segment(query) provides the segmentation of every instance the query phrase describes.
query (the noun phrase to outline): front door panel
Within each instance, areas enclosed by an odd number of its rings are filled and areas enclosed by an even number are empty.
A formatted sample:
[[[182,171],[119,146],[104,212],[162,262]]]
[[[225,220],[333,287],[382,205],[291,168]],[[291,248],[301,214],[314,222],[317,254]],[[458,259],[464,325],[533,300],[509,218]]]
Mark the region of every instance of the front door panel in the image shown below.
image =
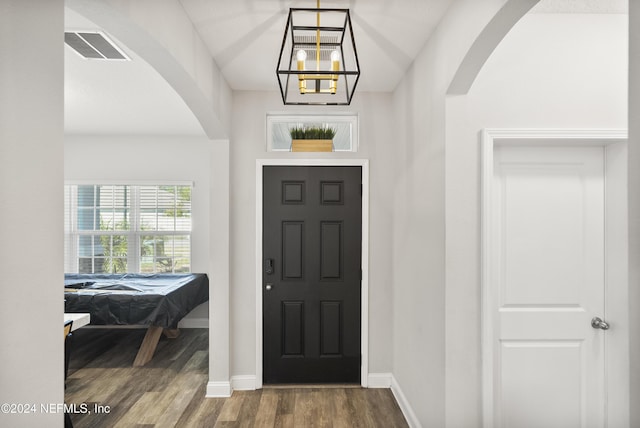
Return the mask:
[[[263,371],[265,383],[360,383],[361,285],[361,220],[362,206],[361,183],[361,167],[269,167],[264,167],[263,212],[263,253],[265,258],[263,269]]]

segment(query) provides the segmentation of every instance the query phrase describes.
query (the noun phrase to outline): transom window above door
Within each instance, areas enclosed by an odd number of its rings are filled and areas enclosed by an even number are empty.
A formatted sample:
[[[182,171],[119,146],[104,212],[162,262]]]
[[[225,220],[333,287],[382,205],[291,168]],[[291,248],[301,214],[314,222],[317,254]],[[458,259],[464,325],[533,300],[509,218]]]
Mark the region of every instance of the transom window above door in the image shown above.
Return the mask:
[[[313,135],[305,137],[319,140],[329,137],[324,137],[325,131],[332,131],[330,149],[325,149],[316,144],[317,149],[313,148],[300,151],[324,151],[347,152],[358,152],[358,115],[352,114],[313,115],[307,114],[291,115],[271,113],[266,116],[266,132],[267,152],[286,152],[297,151],[294,140],[301,138],[298,134],[306,132]],[[317,139],[314,134],[321,134]]]

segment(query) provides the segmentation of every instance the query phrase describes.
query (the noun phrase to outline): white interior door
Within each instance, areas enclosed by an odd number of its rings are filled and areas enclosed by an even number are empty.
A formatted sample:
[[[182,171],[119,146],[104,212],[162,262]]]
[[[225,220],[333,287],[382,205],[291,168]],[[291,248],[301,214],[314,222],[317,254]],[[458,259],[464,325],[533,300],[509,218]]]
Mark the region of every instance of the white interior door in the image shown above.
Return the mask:
[[[604,147],[553,147],[495,146],[494,156],[491,234],[489,302],[491,329],[493,425],[497,427],[538,428],[605,427],[605,330],[592,327],[591,320],[595,317],[605,318],[605,200]]]

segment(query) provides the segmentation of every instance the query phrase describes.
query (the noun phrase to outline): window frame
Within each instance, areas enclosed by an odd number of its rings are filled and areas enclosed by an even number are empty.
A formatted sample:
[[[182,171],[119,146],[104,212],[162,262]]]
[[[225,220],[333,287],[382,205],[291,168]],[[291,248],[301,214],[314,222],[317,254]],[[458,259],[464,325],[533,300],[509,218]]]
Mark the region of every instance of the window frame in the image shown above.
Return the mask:
[[[136,180],[118,181],[104,181],[90,180],[88,181],[65,181],[64,186],[65,209],[64,220],[64,260],[65,272],[75,273],[79,271],[80,248],[79,243],[81,236],[128,236],[127,261],[126,273],[140,273],[141,261],[140,248],[142,236],[189,236],[189,272],[192,272],[193,253],[193,197],[194,181],[140,181]],[[78,230],[78,186],[130,186],[130,201],[129,230]],[[140,230],[140,187],[162,187],[164,186],[185,186],[191,189],[190,209],[191,219],[191,226],[189,230]],[[95,270],[95,261],[97,257],[92,253],[92,270]],[[156,271],[155,265],[156,258],[154,245],[154,273],[162,273]]]
[[[270,152],[287,153],[292,151],[289,149],[275,149],[273,146],[273,125],[279,123],[295,123],[299,126],[304,127],[305,125],[321,123],[331,126],[333,124],[342,123],[346,123],[350,124],[350,150],[336,150],[333,152],[348,153],[354,153],[358,151],[359,145],[359,114],[351,112],[337,112],[326,114],[303,113],[299,114],[283,113],[278,113],[272,112],[266,114],[265,124],[266,140],[266,151]]]

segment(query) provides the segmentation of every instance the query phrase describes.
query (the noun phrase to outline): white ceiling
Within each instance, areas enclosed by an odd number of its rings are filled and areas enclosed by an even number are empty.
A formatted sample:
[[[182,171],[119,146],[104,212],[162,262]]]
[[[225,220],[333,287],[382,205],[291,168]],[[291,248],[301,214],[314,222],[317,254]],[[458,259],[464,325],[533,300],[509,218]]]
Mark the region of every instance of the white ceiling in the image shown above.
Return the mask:
[[[199,124],[182,99],[153,68],[122,44],[114,40],[133,60],[127,62],[86,60],[65,46],[65,132],[69,134],[89,134],[204,135]],[[315,0],[179,0],[233,90],[256,90],[277,91],[276,66],[289,7],[315,7]],[[359,91],[392,91],[400,80],[453,0],[322,0],[321,7],[350,8],[362,74],[358,86]],[[533,10],[540,13],[626,13],[628,0],[543,0]],[[65,16],[66,30],[100,30],[96,25],[67,8]]]
[[[82,59],[66,45],[65,50],[65,133],[70,134],[112,134],[203,135],[202,129],[183,101],[158,73],[120,42],[114,40],[133,60],[125,62]],[[278,85],[275,71],[289,7],[316,7],[315,0],[180,0],[230,86],[234,90],[278,91]],[[452,0],[326,0],[321,3],[322,7],[350,8],[362,74],[358,86],[359,91],[392,91],[430,35]],[[67,7],[65,17],[66,30],[101,30],[97,26]]]
[[[604,14],[613,13],[628,13],[628,2],[631,0],[542,0],[530,11],[533,13],[600,13]]]
[[[316,0],[180,0],[233,90],[277,90],[276,67],[289,7],[316,7]],[[321,0],[321,8],[350,8],[361,71],[358,89],[364,91],[392,91],[400,80],[452,1],[448,0]]]

